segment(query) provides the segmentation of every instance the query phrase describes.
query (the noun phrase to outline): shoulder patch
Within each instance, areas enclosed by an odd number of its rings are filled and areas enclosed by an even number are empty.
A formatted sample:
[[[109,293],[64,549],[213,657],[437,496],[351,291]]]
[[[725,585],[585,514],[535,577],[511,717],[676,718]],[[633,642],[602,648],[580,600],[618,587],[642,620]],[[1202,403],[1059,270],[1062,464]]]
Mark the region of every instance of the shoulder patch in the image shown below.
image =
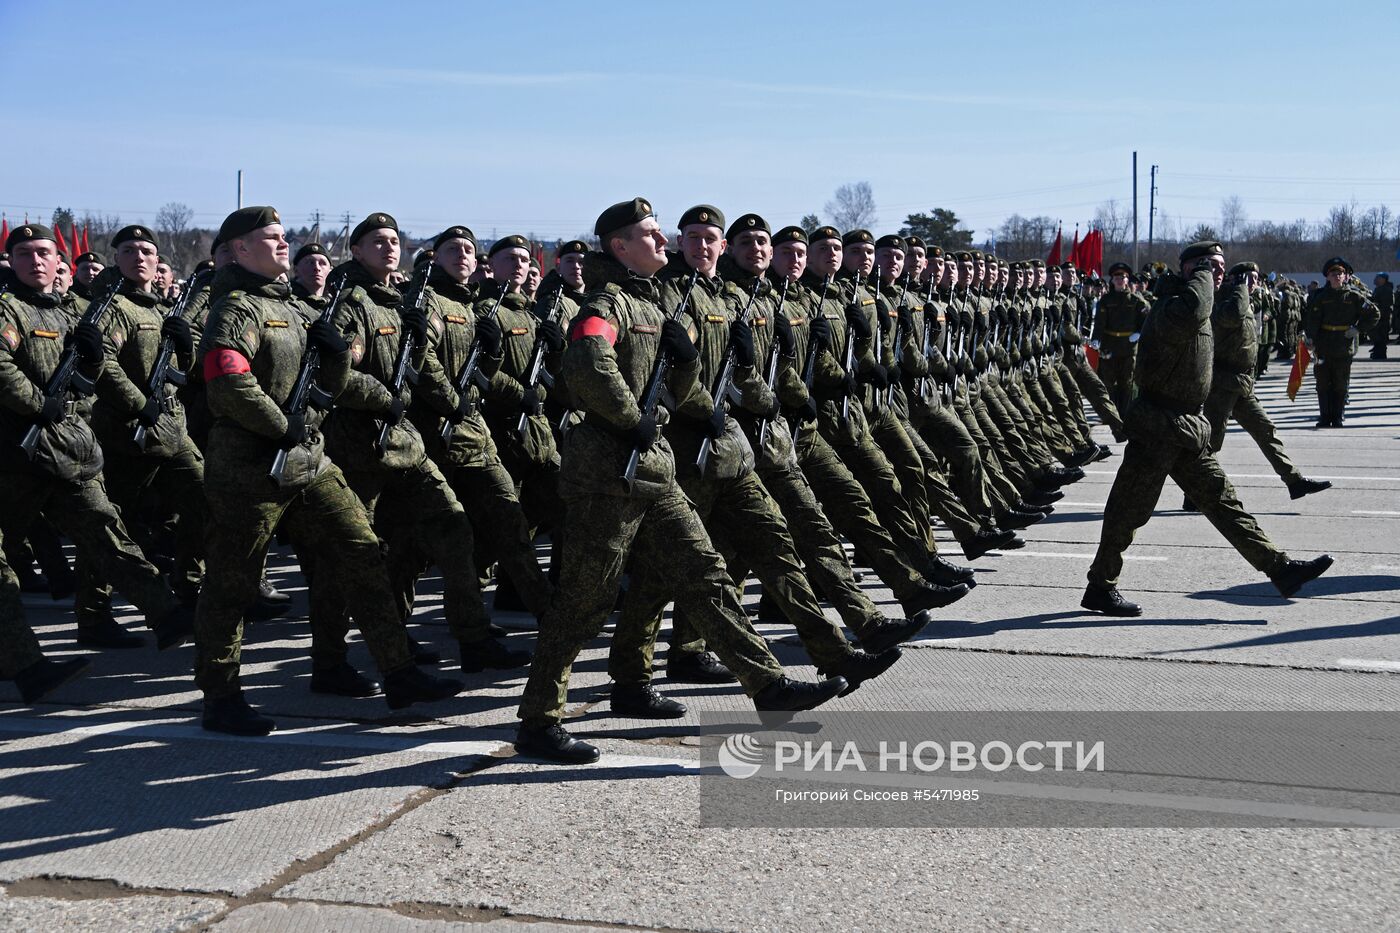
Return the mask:
[[[622,291],[620,286],[610,281],[603,286],[602,291],[606,294],[613,296],[619,295]]]
[[[3,340],[11,351],[15,350],[19,345],[21,338],[18,329],[12,324],[8,323],[2,328],[0,328],[0,340]]]

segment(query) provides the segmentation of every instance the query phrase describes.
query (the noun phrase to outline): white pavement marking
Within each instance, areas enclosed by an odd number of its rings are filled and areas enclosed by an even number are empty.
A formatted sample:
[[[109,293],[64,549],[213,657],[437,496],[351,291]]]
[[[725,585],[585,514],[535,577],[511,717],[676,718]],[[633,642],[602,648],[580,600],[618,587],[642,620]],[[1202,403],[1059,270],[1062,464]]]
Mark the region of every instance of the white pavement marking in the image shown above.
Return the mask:
[[[1400,516],[1400,511],[1374,510],[1352,510],[1351,514],[1358,515],[1381,516]]]
[[[1372,481],[1400,483],[1400,477],[1367,476],[1314,475],[1310,478],[1333,481]],[[1277,474],[1273,473],[1267,474],[1251,474],[1230,472],[1228,476],[1232,479],[1246,478],[1269,479],[1277,479]],[[1112,476],[1116,475],[1116,471],[1103,471],[1092,470],[1084,472],[1094,475]]]
[[[1066,558],[1092,560],[1095,555],[1089,554],[1058,552],[1050,552],[1018,550],[1010,551],[997,551],[1004,556],[1034,557],[1051,558]],[[1163,556],[1152,556],[1124,555],[1123,560],[1130,560],[1160,562],[1168,562],[1170,558]]]
[[[144,738],[360,749],[382,754],[403,753],[444,756],[490,755],[507,745],[506,741],[427,741],[391,734],[326,732],[342,725],[279,730],[265,737],[244,737],[206,731],[200,727],[175,720],[148,721],[130,720],[71,726],[71,720],[43,720],[0,716],[0,731],[70,737],[95,736],[118,733]]]
[[[1336,663],[1343,667],[1373,670],[1395,671],[1400,673],[1400,661],[1339,658]]]

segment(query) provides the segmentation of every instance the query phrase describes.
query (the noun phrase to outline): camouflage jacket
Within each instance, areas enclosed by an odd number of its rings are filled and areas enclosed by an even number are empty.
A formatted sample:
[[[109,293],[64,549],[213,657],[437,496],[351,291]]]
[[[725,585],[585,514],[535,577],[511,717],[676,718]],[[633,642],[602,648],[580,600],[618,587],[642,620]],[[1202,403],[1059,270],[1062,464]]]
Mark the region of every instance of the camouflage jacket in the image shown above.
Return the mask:
[[[210,288],[210,311],[198,351],[208,404],[214,419],[209,431],[205,481],[211,488],[238,488],[268,484],[267,474],[288,424],[284,408],[299,374],[307,343],[306,331],[318,312],[294,298],[285,281],[265,279],[232,264],[218,272]],[[306,414],[306,438],[289,452],[282,488],[302,488],[329,468],[322,429],[326,414],[310,405]],[[349,375],[349,353],[321,357],[316,383],[333,398],[342,391]]]
[[[1212,385],[1245,394],[1252,389],[1259,342],[1257,324],[1251,309],[1251,298],[1244,285],[1227,283],[1214,295],[1211,322],[1214,347]]]
[[[444,390],[436,393],[416,394],[409,408],[409,418],[418,430],[430,455],[444,469],[455,466],[479,466],[500,461],[486,421],[479,409],[481,394],[477,384],[466,386],[464,403],[456,388],[457,377],[470,355],[476,336],[475,304],[481,291],[474,285],[457,283],[437,267],[430,273],[427,300],[430,346],[446,378]],[[444,445],[441,435],[444,420],[458,410],[460,404],[465,412]],[[500,355],[479,357],[480,373],[488,380],[499,367]]]
[[[543,410],[526,418],[523,433],[518,428],[527,375],[535,348],[538,319],[532,309],[533,302],[520,291],[510,292],[501,299],[498,285],[477,300],[476,313],[478,318],[494,307],[502,333],[502,356],[485,392],[483,408],[497,446],[508,455],[508,463],[558,464],[559,460],[551,425]],[[541,383],[534,387],[541,402],[548,397],[548,389]],[[561,354],[555,354],[555,369]]]
[[[731,412],[739,422],[754,449],[759,470],[786,469],[794,460],[791,429],[780,413],[771,420],[764,444],[760,444],[761,415],[772,410],[774,395],[782,406],[796,407],[807,394],[790,358],[779,360],[778,378],[773,391],[768,388],[763,370],[776,338],[774,316],[779,313],[779,303],[786,304],[766,275],[757,277],[722,255],[718,270],[725,276],[725,294],[732,318],[738,318],[757,291],[748,317],[754,338],[755,368],[744,373],[736,381],[742,391],[738,404],[731,407]]]

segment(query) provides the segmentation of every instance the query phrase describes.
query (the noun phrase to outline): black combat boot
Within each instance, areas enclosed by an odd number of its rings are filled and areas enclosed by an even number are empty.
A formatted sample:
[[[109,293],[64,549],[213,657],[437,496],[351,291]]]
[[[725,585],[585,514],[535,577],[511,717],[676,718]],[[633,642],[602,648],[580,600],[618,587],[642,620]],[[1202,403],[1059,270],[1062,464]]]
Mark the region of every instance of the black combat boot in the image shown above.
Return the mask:
[[[1050,490],[1033,492],[1024,499],[1025,503],[1034,506],[1050,505],[1064,498],[1064,493],[1058,490]]]
[[[1106,445],[1098,444],[1097,446],[1097,453],[1090,462],[1098,462],[1113,456],[1113,450]]]
[[[1000,514],[997,519],[997,527],[1001,530],[1008,530],[1012,531],[1026,529],[1044,519],[1045,515],[1039,511],[1031,512],[1023,512],[1013,509]]]
[[[675,719],[684,717],[688,709],[681,703],[663,695],[650,683],[644,684],[614,684],[611,693],[611,711],[617,715],[648,719]]]
[[[954,582],[949,574],[950,582],[945,584],[939,583],[931,583],[901,605],[906,613],[942,608],[962,599],[974,584],[970,583]],[[929,572],[938,572],[930,563]]]
[[[597,747],[572,737],[561,724],[556,723],[545,727],[533,727],[521,724],[513,745],[519,755],[567,764],[585,764],[597,762],[601,755]]]
[[[1182,511],[1196,513],[1200,511],[1198,507],[1192,501],[1188,495],[1183,497]]]
[[[938,554],[931,554],[928,559],[928,566],[925,578],[942,587],[954,586],[960,583],[964,583],[971,587],[976,585],[974,568],[962,566],[948,561]],[[929,605],[918,608],[937,608],[937,606]],[[906,604],[905,608],[906,613],[910,610]]]
[[[1115,587],[1102,588],[1091,585],[1086,589],[1080,605],[1088,610],[1111,616],[1135,617],[1142,615],[1142,607],[1125,599]]]
[[[460,680],[431,676],[412,663],[404,667],[389,673],[384,678],[384,689],[387,702],[390,708],[395,710],[404,708],[418,702],[433,702],[456,696],[466,685]]]
[[[526,667],[532,658],[528,651],[509,649],[495,638],[488,637],[480,640],[459,642],[461,662],[461,671],[466,672],[479,672],[487,670],[507,670]]]
[[[869,625],[857,640],[862,650],[872,654],[880,654],[917,636],[932,620],[932,614],[926,610],[911,615],[903,620],[883,620]]]
[[[195,613],[193,607],[178,605],[170,611],[158,622],[150,626],[156,634],[157,648],[161,651],[181,646],[192,638]]]
[[[60,660],[51,660],[46,658],[32,663],[15,674],[14,681],[25,704],[35,702],[81,674],[91,665],[87,658],[75,658]]]
[[[361,674],[345,661],[335,666],[322,669],[313,669],[310,687],[311,691],[316,693],[359,698],[378,695],[381,690],[381,684]]]
[[[830,669],[819,669],[818,674],[824,677],[840,677],[845,679],[849,685],[839,694],[844,697],[860,687],[865,681],[874,679],[895,664],[903,654],[899,647],[891,647],[877,654],[856,649],[838,664]]]
[[[1302,476],[1286,485],[1291,499],[1298,499],[1310,494],[1326,490],[1332,487],[1332,482],[1308,479]]]
[[[1284,598],[1292,597],[1302,586],[1326,572],[1334,562],[1330,555],[1322,555],[1308,561],[1287,560],[1281,565],[1269,574],[1271,580]]]
[[[849,685],[844,677],[836,676],[815,683],[795,681],[785,676],[781,677],[761,690],[753,697],[754,706],[761,711],[779,711],[794,712],[812,709],[846,692]]]
[[[1319,392],[1318,398],[1319,410],[1319,417],[1315,425],[1318,428],[1332,427],[1332,420],[1333,416],[1331,411],[1332,399],[1331,393],[1325,392]]]
[[[265,575],[259,581],[258,596],[244,614],[245,621],[267,621],[285,615],[291,608],[292,599],[290,595],[278,590]]]
[[[713,652],[680,652],[673,649],[667,655],[667,677],[676,682],[699,683],[732,683],[737,681],[736,677],[717,657]]]
[[[204,698],[202,725],[204,730],[242,736],[264,736],[275,730],[277,724],[270,718],[262,715],[248,703],[241,692],[218,698]]]
[[[109,611],[105,610],[97,614],[79,616],[77,626],[77,643],[82,647],[109,649],[130,649],[142,647],[145,643],[144,638],[137,634],[126,632]]]
[[[1007,549],[1015,549],[1016,543],[1019,539],[1012,530],[1000,531],[993,531],[982,529],[977,532],[972,539],[962,543],[962,547],[965,557],[970,560],[975,560],[994,550]]]
[[[421,665],[437,664],[442,661],[442,656],[436,649],[417,640],[410,634],[405,637],[407,638],[410,655],[415,663]]]

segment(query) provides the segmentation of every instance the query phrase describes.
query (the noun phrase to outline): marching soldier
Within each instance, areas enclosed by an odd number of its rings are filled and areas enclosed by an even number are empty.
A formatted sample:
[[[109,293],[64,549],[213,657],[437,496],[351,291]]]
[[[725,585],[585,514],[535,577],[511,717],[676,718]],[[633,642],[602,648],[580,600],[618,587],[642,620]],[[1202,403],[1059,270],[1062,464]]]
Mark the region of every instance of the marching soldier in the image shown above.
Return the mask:
[[[1109,266],[1110,290],[1099,302],[1089,345],[1098,349],[1099,357],[1098,375],[1108,389],[1118,413],[1125,412],[1135,393],[1133,381],[1137,343],[1149,305],[1130,285],[1132,270],[1128,264],[1120,262]]]
[[[1387,358],[1387,348],[1389,341],[1391,322],[1394,305],[1394,288],[1390,281],[1389,273],[1381,272],[1374,277],[1372,299],[1380,316],[1372,334],[1372,346],[1370,357],[1378,360]]]
[[[339,468],[326,457],[320,410],[289,411],[286,407],[308,347],[321,354],[317,383],[330,397],[339,396],[350,379],[351,347],[331,321],[322,320],[293,296],[283,277],[289,268],[287,244],[277,211],[270,207],[247,207],[230,214],[219,231],[234,261],[218,273],[211,290],[211,312],[199,352],[215,419],[210,434],[208,576],[198,605],[196,681],[204,696],[204,729],[243,735],[266,735],[276,724],[252,708],[243,697],[239,680],[242,635],[241,608],[254,600],[268,544],[279,523],[305,546],[302,556],[316,558],[315,582],[354,594],[354,617],[384,678],[385,697],[391,709],[453,696],[463,687],[460,681],[428,676],[415,666],[376,539],[364,509]],[[342,632],[313,628],[313,659],[331,658],[333,663],[313,669],[313,689],[342,694],[357,686],[361,696],[379,691],[344,662]],[[275,480],[268,475],[279,449],[286,452],[286,467]]]
[[[1201,413],[1212,379],[1213,340],[1210,321],[1215,291],[1224,280],[1226,268],[1221,244],[1209,240],[1190,244],[1180,255],[1181,277],[1169,276],[1157,286],[1157,299],[1146,319],[1138,352],[1136,380],[1141,392],[1124,420],[1128,441],[1104,510],[1099,548],[1088,572],[1088,585],[1081,604],[1085,609],[1115,616],[1139,616],[1141,607],[1124,599],[1116,588],[1125,550],[1152,514],[1167,476],[1171,476],[1217,529],[1255,568],[1267,574],[1285,598],[1293,596],[1304,584],[1326,572],[1333,560],[1325,554],[1307,562],[1292,560],[1265,535],[1251,514],[1245,511],[1209,446],[1210,424]]]
[[[1352,360],[1358,348],[1360,334],[1371,330],[1379,321],[1379,311],[1375,305],[1349,284],[1353,269],[1343,258],[1334,257],[1324,262],[1323,271],[1327,283],[1308,297],[1303,316],[1303,328],[1315,359],[1314,369],[1320,412],[1317,427],[1343,427]]]
[[[77,295],[85,300],[92,300],[91,284],[105,268],[105,263],[101,256],[95,252],[88,251],[78,255],[75,259],[73,290]]]
[[[541,626],[536,654],[520,707],[521,728],[515,743],[519,752],[569,762],[595,762],[600,754],[594,746],[570,737],[561,724],[571,666],[584,645],[600,631],[615,600],[619,578],[630,555],[634,574],[664,573],[678,608],[688,613],[707,643],[739,680],[759,709],[811,709],[848,689],[848,682],[839,676],[813,684],[791,681],[749,623],[723,562],[675,478],[675,464],[669,443],[659,433],[665,409],[647,410],[638,404],[660,353],[672,362],[667,388],[681,405],[697,388],[699,354],[684,325],[663,314],[656,275],[666,266],[665,239],[647,200],[638,198],[608,207],[594,225],[604,250],[587,258],[585,270],[592,288],[571,328],[563,365],[572,395],[585,417],[566,434],[560,490],[566,501],[564,551],[559,585]],[[637,458],[634,482],[623,479],[634,453]]]

